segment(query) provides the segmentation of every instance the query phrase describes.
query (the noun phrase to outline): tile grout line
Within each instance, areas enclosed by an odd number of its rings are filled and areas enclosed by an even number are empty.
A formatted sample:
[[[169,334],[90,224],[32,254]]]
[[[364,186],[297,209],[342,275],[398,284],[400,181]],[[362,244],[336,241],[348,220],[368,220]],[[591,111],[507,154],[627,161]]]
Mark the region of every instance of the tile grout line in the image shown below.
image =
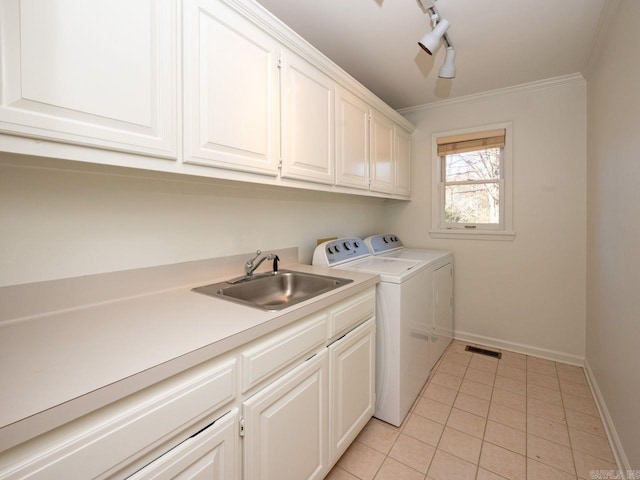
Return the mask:
[[[476,480],[479,474],[480,464],[482,453],[484,449],[486,433],[488,426],[489,418],[493,396],[495,388],[495,384],[497,376],[497,371],[499,359],[496,363],[496,370],[493,381],[491,393],[489,400],[489,408],[487,412],[487,416],[483,433],[481,441],[481,447],[479,455],[478,460],[476,471]]]
[[[443,427],[442,433],[439,438],[436,446],[435,447],[435,451],[424,479],[428,477],[430,471],[433,464],[433,460],[439,449],[440,442],[446,428],[457,398],[460,391],[460,387],[468,370],[469,366],[470,360],[465,367],[465,370],[462,377],[462,380],[456,391],[456,395],[453,399],[451,406]],[[445,352],[442,357],[444,360],[444,355],[450,351],[453,345],[453,341],[449,346]],[[456,458],[460,458],[457,455]],[[438,369],[439,371],[439,366]],[[437,374],[437,369],[436,372]]]
[[[409,420],[409,417],[415,414],[423,418],[421,415],[415,413],[415,409],[423,397],[428,387],[438,371],[446,353],[447,353],[450,347],[449,346],[434,366],[433,372],[428,378],[415,401],[413,403],[406,417],[398,428],[398,435],[393,442],[385,458],[388,458],[391,451],[400,437],[403,433],[406,426]],[[414,467],[392,457],[392,459],[421,474],[423,473],[414,468]],[[424,474],[426,479],[433,460],[433,456]],[[429,446],[432,446],[425,442],[408,435],[406,435],[415,440],[424,443]],[[383,462],[375,475],[377,475],[382,467]],[[430,420],[432,419],[426,418]],[[437,447],[435,447],[436,451]]]
[[[458,347],[462,345],[452,343],[443,354],[434,367],[432,375],[427,380],[421,390],[419,395],[410,408],[409,413],[402,423],[400,427],[388,426],[396,431],[396,436],[393,440],[382,462],[373,475],[374,480],[380,473],[382,468],[401,435],[408,435],[404,433],[411,415],[426,419],[437,424],[441,423],[429,417],[424,417],[416,412],[418,404],[424,399],[440,404],[448,406],[449,410],[443,420],[442,432],[434,446],[429,443],[409,435],[412,438],[429,446],[434,449],[433,455],[426,467],[426,474],[403,461],[391,457],[391,459],[413,471],[417,474],[424,475],[423,479],[428,480],[430,471],[433,466],[433,461],[436,454],[439,450],[467,463],[473,463],[468,460],[459,456],[445,451],[440,448],[445,430],[448,428],[470,435],[467,431],[459,430],[448,425],[453,409],[461,393],[480,399],[484,399],[473,394],[460,391],[461,387],[470,371],[473,367],[474,358],[485,358],[472,352],[465,361],[465,365],[457,363],[462,368],[461,377],[457,374],[441,371],[441,368],[446,361],[445,356],[449,353],[454,353],[458,354]],[[574,449],[573,442],[569,433],[569,428],[567,414],[568,409],[565,403],[565,398],[561,384],[560,379],[561,366],[559,362],[552,361],[554,375],[536,371],[537,367],[530,371],[527,367],[530,363],[530,355],[522,355],[525,361],[524,376],[524,402],[525,432],[524,459],[525,463],[524,467],[525,479],[529,472],[528,465],[529,456],[528,445],[528,437],[533,436],[564,447],[563,443],[558,443],[551,439],[536,435],[530,432],[529,427],[529,417],[534,416],[546,422],[562,425],[567,433],[569,449],[571,453],[572,464],[574,469],[573,478],[578,479],[577,461],[575,455],[578,450]],[[530,414],[528,402],[531,388],[529,385],[529,379],[533,373],[547,377],[555,377],[556,384],[560,395],[560,399],[559,403],[563,414],[562,421],[558,422],[552,419],[537,415]],[[476,382],[491,387],[491,393],[488,400],[488,408],[482,433],[481,443],[477,461],[474,466],[475,468],[475,474],[473,478],[477,479],[480,473],[480,460],[486,443],[493,443],[486,440],[486,435],[488,430],[489,414],[496,391],[496,383],[498,379],[498,371],[501,363],[499,358],[495,364],[492,382],[490,385],[483,382]],[[450,406],[432,398],[425,397],[426,391],[430,385],[434,385],[444,388],[448,388],[455,391]],[[446,374],[453,377],[458,377],[460,382],[455,390],[451,387],[431,382],[438,373]],[[553,466],[545,461],[540,462],[544,466],[566,473],[566,471]],[[572,377],[565,380],[570,384],[583,385],[583,383],[574,381]],[[593,417],[602,421],[600,417],[576,410],[574,410],[578,413]],[[589,429],[576,428],[577,431],[593,435]],[[555,404],[543,400],[536,400],[541,403],[552,406]],[[462,409],[460,410],[471,415],[481,416],[473,412]],[[353,477],[363,480],[362,476],[353,474],[349,472]],[[550,390],[555,390],[533,383],[540,388]],[[594,456],[602,461],[609,461],[598,455]],[[518,454],[518,452],[505,447],[501,447],[511,452]],[[474,369],[488,373],[487,370],[478,367]],[[506,391],[518,396],[517,393],[507,390]],[[587,398],[580,395],[572,395],[582,398]],[[502,425],[510,426],[501,422],[496,422]],[[508,379],[512,377],[501,375]],[[512,408],[511,406],[503,405],[507,408]],[[380,453],[384,452],[372,448]],[[608,436],[603,437],[608,440]],[[503,474],[497,474],[499,477]],[[453,360],[451,363],[456,364]],[[601,437],[603,435],[595,435]]]

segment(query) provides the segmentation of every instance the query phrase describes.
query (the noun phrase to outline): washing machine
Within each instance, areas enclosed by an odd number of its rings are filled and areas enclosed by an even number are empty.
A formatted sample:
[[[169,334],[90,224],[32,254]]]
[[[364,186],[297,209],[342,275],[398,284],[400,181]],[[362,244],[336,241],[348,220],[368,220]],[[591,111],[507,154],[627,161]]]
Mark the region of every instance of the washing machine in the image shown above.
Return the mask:
[[[382,281],[377,285],[376,300],[376,403],[374,417],[399,427],[429,377],[431,313],[430,298],[425,292],[430,290],[432,272],[419,260],[389,258],[372,255],[362,239],[353,237],[324,242],[316,247],[313,257],[313,265],[378,274]]]
[[[365,243],[373,255],[379,258],[419,261],[432,271],[432,280],[429,294],[432,300],[432,317],[430,329],[430,357],[429,364],[431,368],[443,354],[453,337],[453,258],[451,252],[439,250],[406,247],[396,234],[380,234],[364,238]]]

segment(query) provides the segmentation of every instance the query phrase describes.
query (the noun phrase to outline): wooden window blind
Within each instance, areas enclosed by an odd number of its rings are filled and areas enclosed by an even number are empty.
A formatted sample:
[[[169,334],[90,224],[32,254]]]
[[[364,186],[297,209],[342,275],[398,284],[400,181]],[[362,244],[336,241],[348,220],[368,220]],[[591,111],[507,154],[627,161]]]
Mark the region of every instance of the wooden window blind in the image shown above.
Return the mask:
[[[446,137],[441,137],[437,139],[438,151],[438,156],[443,156],[451,154],[460,153],[483,149],[494,148],[499,148],[505,146],[505,129],[492,130],[458,135]]]

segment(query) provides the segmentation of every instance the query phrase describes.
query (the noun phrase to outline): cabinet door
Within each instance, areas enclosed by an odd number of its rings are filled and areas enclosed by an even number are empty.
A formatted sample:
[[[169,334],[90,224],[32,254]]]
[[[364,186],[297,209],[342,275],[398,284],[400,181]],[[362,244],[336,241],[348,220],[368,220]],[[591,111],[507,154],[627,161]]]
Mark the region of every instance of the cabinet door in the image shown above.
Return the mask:
[[[395,177],[395,194],[409,197],[411,193],[411,136],[408,132],[397,125],[394,125],[394,155]]]
[[[55,0],[0,0],[0,30],[2,34],[0,47],[0,130],[18,135],[177,159],[177,119],[176,6],[174,0],[135,2],[127,0]]]
[[[243,409],[245,425],[244,471],[246,480],[263,479],[322,479],[327,472],[328,391],[327,386],[327,353],[325,349],[318,354],[279,379],[243,403]]]
[[[451,262],[435,270],[433,279],[434,299],[434,320],[431,350],[431,355],[430,364],[434,365],[440,357],[452,339],[453,325],[453,267]]]
[[[340,87],[336,87],[336,185],[365,189],[369,189],[369,108],[368,104],[355,95]]]
[[[375,408],[375,320],[371,319],[364,324],[329,346],[330,366],[330,458],[335,459],[341,456],[372,416]]]
[[[238,411],[234,409],[208,427],[179,445],[131,476],[130,480],[240,480],[238,420]]]
[[[283,117],[283,125],[282,136],[283,140],[282,177],[299,179],[319,183],[334,184],[335,149],[334,134],[334,81],[303,59],[289,51],[284,56],[282,113]]]
[[[375,110],[371,110],[370,135],[370,159],[371,177],[370,190],[385,193],[394,193],[395,178],[394,180],[393,149],[394,123],[388,118]]]
[[[279,147],[279,81],[278,62],[280,47],[276,40],[221,0],[186,0],[184,4],[184,85],[185,97],[184,112],[185,162],[276,176],[277,172]]]

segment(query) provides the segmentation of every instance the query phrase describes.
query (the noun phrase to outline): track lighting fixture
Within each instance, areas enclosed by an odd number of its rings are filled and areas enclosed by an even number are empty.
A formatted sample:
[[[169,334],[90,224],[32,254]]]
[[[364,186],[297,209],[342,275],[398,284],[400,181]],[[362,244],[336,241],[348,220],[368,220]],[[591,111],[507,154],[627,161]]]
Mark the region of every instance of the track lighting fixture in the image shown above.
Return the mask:
[[[438,22],[433,30],[425,35],[423,37],[418,43],[422,49],[426,51],[428,54],[432,55],[437,48],[439,44],[441,39],[444,35],[449,27],[450,27],[450,23],[445,19],[443,19]]]
[[[455,78],[456,70],[455,61],[456,51],[453,47],[449,46],[447,49],[446,54],[445,61],[441,68],[440,68],[438,76],[441,78]]]
[[[450,38],[447,32],[450,26],[449,22],[441,17],[435,6],[430,6],[428,10],[430,14],[433,27],[432,31],[424,35],[418,43],[420,47],[430,55],[437,49],[442,39],[447,47],[445,61],[440,70],[438,76],[441,78],[455,78],[456,70],[455,62],[456,52],[453,46]]]

